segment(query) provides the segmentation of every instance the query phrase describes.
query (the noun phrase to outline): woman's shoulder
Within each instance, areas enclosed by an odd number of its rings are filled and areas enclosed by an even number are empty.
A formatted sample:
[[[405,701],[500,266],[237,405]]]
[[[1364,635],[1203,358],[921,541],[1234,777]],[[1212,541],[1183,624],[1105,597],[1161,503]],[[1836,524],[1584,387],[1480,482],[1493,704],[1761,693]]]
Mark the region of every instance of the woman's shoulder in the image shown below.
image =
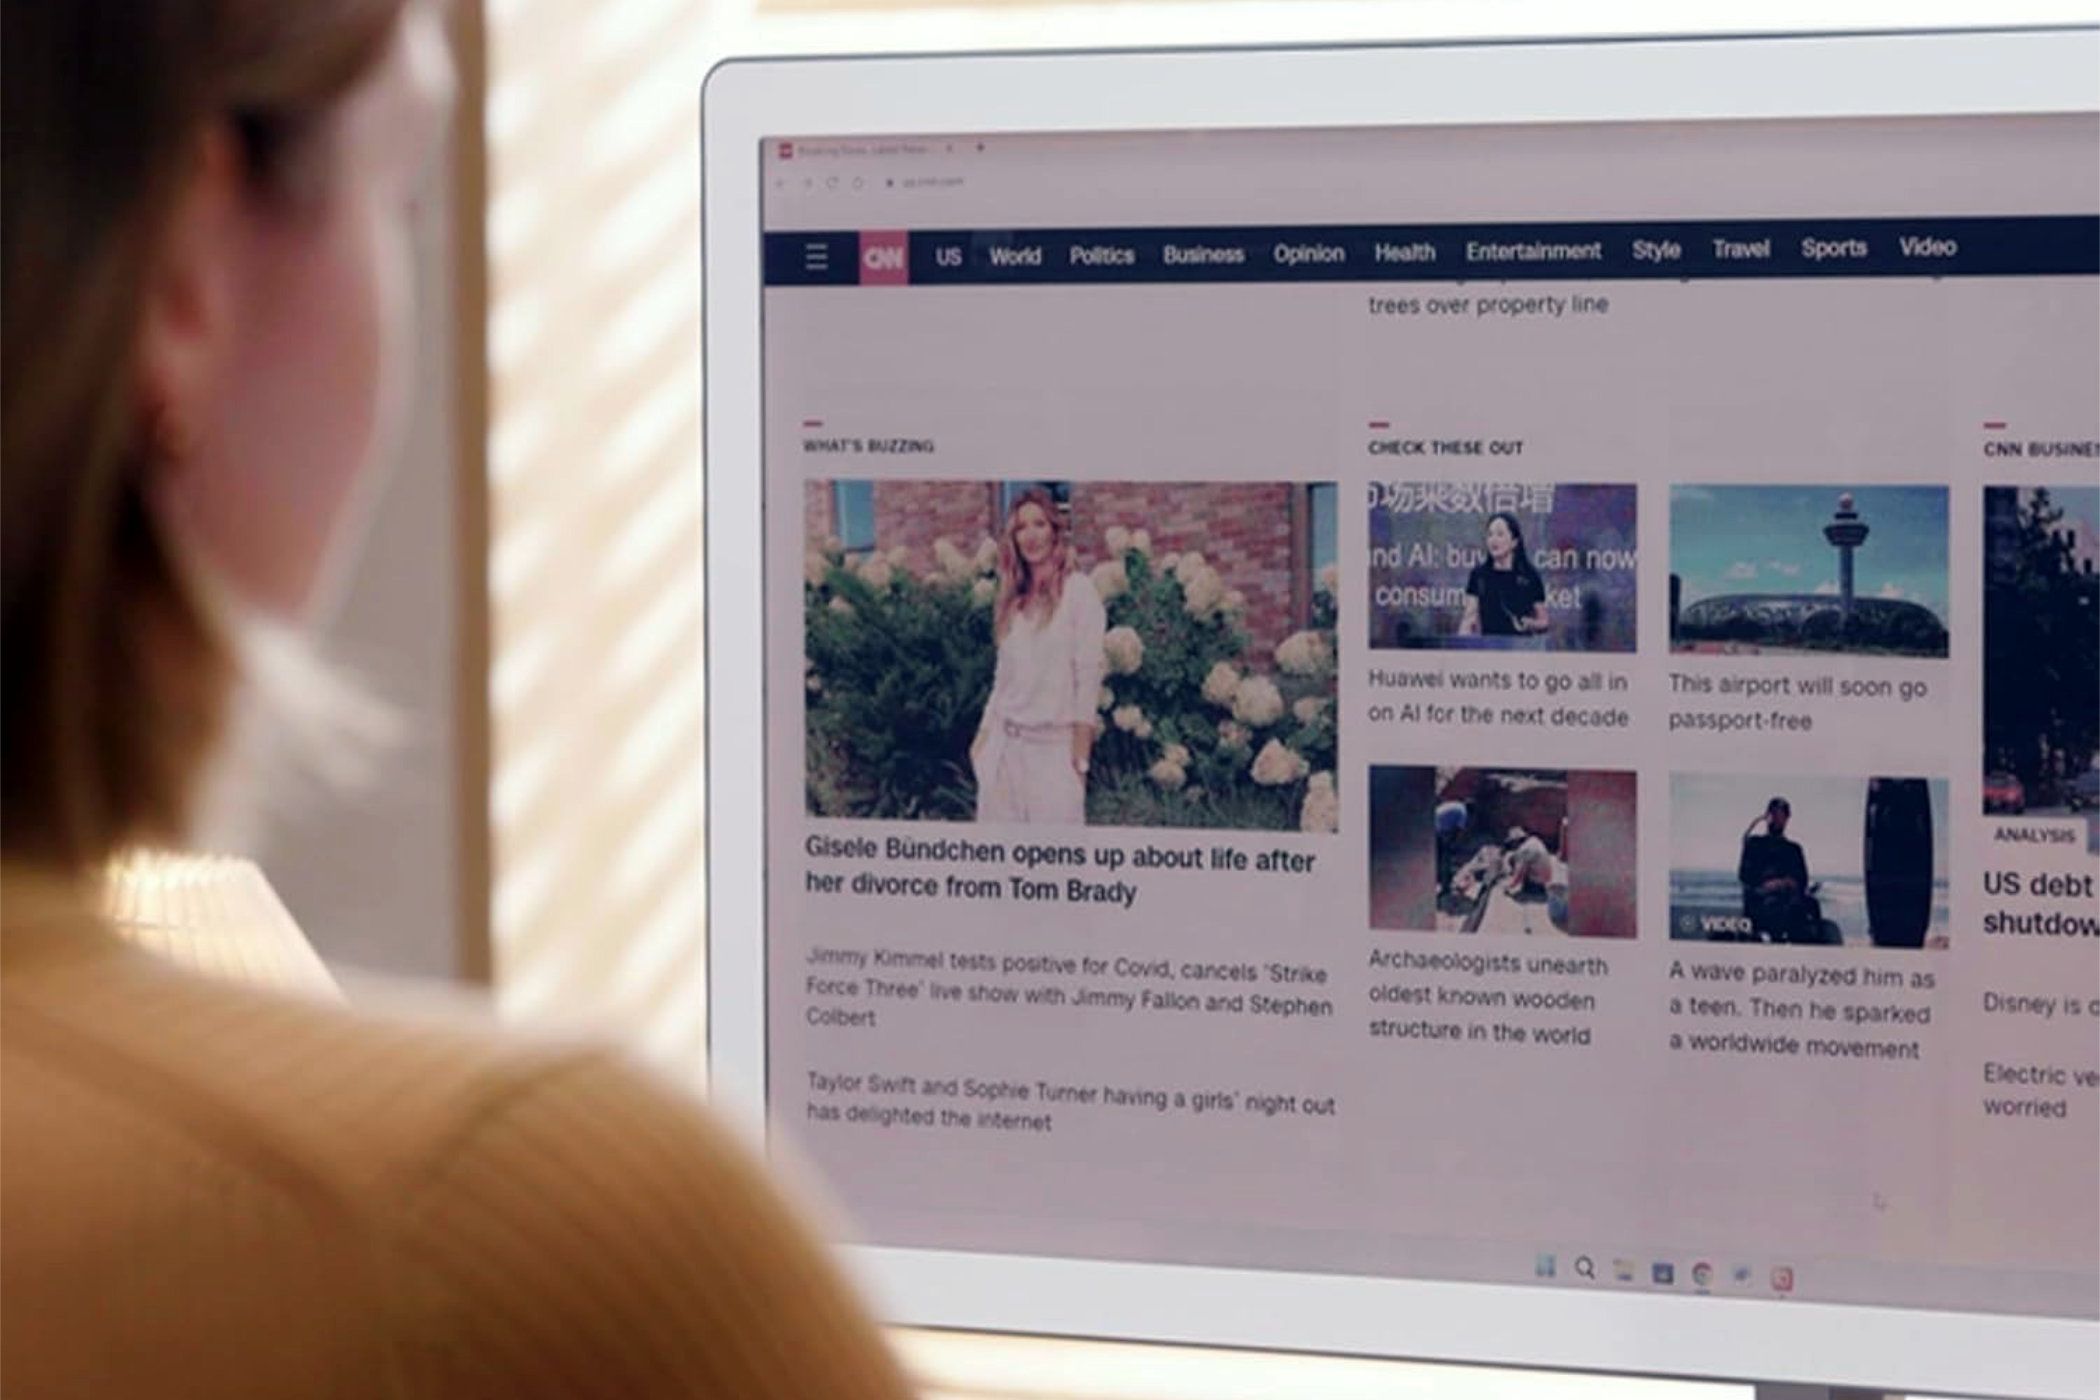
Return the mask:
[[[1106,611],[1098,590],[1087,573],[1075,568],[1065,579],[1058,613],[1080,624],[1105,623]]]
[[[226,1169],[235,1175],[264,1155],[276,1160],[279,1171],[306,1180],[306,1198],[349,1206],[376,1183],[408,1180],[464,1140],[464,1127],[487,1116],[492,1105],[523,1102],[545,1083],[579,1073],[600,1076],[615,1059],[596,1044],[529,1038],[501,1029],[481,1003],[449,994],[390,988],[361,994],[359,1006],[313,994],[289,994],[228,981],[175,965],[93,930],[81,930],[79,950],[8,969],[6,1045],[10,1064],[34,1065],[39,1079],[91,1094],[109,1106],[108,1128],[151,1136],[182,1133],[204,1121]]]
[[[794,1206],[769,1180],[756,1152],[679,1086],[611,1051],[577,1051],[520,1076],[511,1097],[488,1105],[433,1162],[423,1188],[396,1210],[398,1231],[417,1258],[440,1261],[458,1282],[439,1333],[406,1338],[403,1368],[430,1381],[431,1394],[463,1393],[493,1379],[511,1396],[574,1394],[585,1379],[600,1393],[903,1398],[907,1388],[880,1337]]]
[[[622,1394],[677,1380],[697,1393],[903,1395],[859,1309],[744,1144],[682,1088],[599,1042],[528,1037],[407,993],[358,1008],[220,984],[124,949],[7,979],[7,1132],[9,1155],[10,1225],[18,1204],[53,1259],[129,1200],[148,1199],[184,1218],[194,1237],[237,1236],[254,1218],[276,1221],[269,1256],[242,1266],[288,1298],[329,1294],[334,1308],[358,1310],[373,1296],[412,1296],[433,1327],[382,1328],[410,1394],[456,1393],[496,1379],[515,1397],[563,1393],[558,1377],[598,1376]],[[346,1248],[371,1271],[362,1283],[341,1276]],[[721,1334],[725,1327],[773,1339],[755,1350]],[[128,1334],[145,1320],[111,1314],[98,1325]]]

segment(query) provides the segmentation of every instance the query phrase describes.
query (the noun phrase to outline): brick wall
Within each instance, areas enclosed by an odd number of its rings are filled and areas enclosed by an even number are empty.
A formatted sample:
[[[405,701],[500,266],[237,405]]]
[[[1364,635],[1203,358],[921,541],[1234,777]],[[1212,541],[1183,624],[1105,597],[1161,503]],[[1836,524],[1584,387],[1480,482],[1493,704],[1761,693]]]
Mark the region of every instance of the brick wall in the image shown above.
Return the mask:
[[[1084,483],[1072,485],[1074,513],[1081,559],[1090,566],[1104,555],[1102,536],[1112,526],[1150,531],[1155,556],[1197,550],[1222,576],[1228,589],[1239,589],[1248,599],[1243,619],[1253,659],[1265,665],[1276,646],[1302,624],[1298,609],[1309,580],[1295,580],[1293,539],[1298,513],[1293,499],[1302,489],[1287,483]]]
[[[837,534],[836,514],[831,482],[827,480],[805,481],[803,488],[805,523],[805,542],[808,549],[821,550],[827,540]]]
[[[880,481],[873,483],[876,547],[885,553],[901,546],[909,551],[908,567],[921,574],[934,568],[933,545],[943,537],[966,552],[974,551],[981,539],[993,534],[994,486],[979,482]],[[832,479],[805,481],[803,491],[806,547],[817,550],[840,532]]]
[[[1248,599],[1242,622],[1250,638],[1250,659],[1266,665],[1277,645],[1300,626],[1311,584],[1294,543],[1303,515],[1302,488],[1288,483],[1183,483],[1075,482],[1071,487],[1075,539],[1082,567],[1090,569],[1105,557],[1104,533],[1113,526],[1149,531],[1155,556],[1197,550],[1219,571],[1228,589],[1238,589]],[[934,567],[933,544],[944,537],[966,552],[995,530],[996,487],[986,482],[876,481],[874,488],[877,547],[885,552],[901,546],[908,551],[908,568],[922,572]],[[804,483],[805,535],[813,547],[836,531],[830,481]]]
[[[901,546],[910,551],[907,567],[920,574],[935,568],[934,544],[943,537],[965,553],[973,552],[982,538],[996,534],[994,515],[996,488],[987,482],[880,481],[875,484],[874,494],[877,548],[887,552]]]

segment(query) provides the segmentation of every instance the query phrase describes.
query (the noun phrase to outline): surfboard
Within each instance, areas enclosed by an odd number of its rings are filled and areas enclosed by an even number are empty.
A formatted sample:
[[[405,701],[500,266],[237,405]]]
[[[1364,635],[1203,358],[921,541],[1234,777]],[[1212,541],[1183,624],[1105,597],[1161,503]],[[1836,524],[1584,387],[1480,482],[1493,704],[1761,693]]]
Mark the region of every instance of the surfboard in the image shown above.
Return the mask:
[[[1864,876],[1869,938],[1876,947],[1921,948],[1931,920],[1934,884],[1932,819],[1928,781],[1921,778],[1870,778],[1864,813]]]

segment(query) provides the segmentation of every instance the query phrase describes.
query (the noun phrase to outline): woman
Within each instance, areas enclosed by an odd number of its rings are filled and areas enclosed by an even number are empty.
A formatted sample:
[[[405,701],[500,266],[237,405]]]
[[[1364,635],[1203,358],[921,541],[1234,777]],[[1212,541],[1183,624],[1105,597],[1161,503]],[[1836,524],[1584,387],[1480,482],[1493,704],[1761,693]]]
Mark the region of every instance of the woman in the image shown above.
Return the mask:
[[[1490,516],[1485,531],[1486,560],[1474,567],[1468,577],[1460,634],[1466,636],[1542,636],[1549,628],[1543,580],[1529,559],[1518,519],[1512,512],[1499,511]]]
[[[0,584],[5,802],[0,807],[0,1294],[0,1344],[8,1396],[903,1396],[888,1353],[818,1250],[741,1153],[681,1095],[596,1049],[519,1044],[429,1019],[359,1013],[202,980],[121,943],[96,915],[95,873],[128,846],[180,843],[191,826],[237,689],[280,711],[299,695],[261,694],[243,665],[263,620],[294,620],[322,588],[323,564],[380,452],[404,383],[409,206],[444,119],[451,75],[438,19],[413,0],[6,0],[4,62],[4,502]]]
[[[999,584],[993,620],[997,654],[994,682],[970,755],[977,782],[977,819],[984,822],[1084,824],[1086,775],[1098,726],[1097,702],[1104,674],[1105,612],[1097,590],[1079,570],[1061,517],[1049,492],[1035,487],[1015,500],[999,539]]]

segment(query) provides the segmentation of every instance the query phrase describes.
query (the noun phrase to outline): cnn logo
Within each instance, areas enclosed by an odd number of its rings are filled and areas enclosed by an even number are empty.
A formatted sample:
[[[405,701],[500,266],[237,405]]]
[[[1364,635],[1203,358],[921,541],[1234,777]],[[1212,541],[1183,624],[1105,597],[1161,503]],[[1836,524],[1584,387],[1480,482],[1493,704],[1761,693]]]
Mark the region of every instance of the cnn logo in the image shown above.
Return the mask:
[[[902,230],[885,231],[862,231],[860,235],[860,282],[864,285],[899,285],[908,282],[908,235]]]

